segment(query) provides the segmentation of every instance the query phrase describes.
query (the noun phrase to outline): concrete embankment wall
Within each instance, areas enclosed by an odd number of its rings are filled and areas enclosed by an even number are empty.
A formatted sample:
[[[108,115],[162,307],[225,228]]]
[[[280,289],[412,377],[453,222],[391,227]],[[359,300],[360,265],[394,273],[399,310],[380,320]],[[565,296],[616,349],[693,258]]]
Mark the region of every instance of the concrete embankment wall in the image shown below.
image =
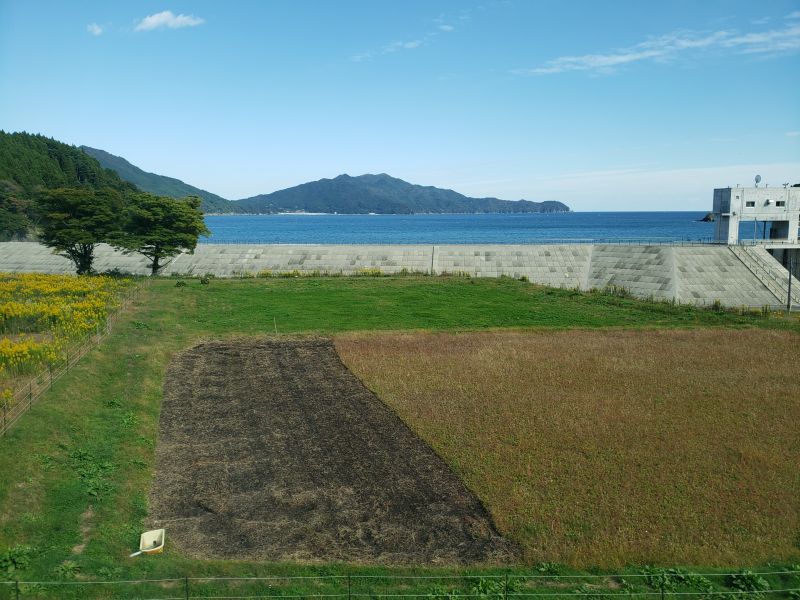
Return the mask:
[[[776,305],[782,302],[727,246],[592,245],[588,244],[554,245],[226,245],[202,244],[191,254],[180,254],[164,267],[161,274],[186,276],[210,273],[218,277],[253,276],[267,272],[335,273],[352,274],[374,268],[388,274],[403,271],[430,273],[463,273],[478,277],[526,277],[532,282],[551,286],[586,289],[620,285],[638,296],[704,305],[718,301],[727,306],[753,306]],[[35,243],[0,242],[0,271],[71,273],[74,269],[68,260]],[[130,273],[147,274],[146,260],[138,255],[125,255],[105,246],[97,248],[95,268],[100,272],[116,268]]]

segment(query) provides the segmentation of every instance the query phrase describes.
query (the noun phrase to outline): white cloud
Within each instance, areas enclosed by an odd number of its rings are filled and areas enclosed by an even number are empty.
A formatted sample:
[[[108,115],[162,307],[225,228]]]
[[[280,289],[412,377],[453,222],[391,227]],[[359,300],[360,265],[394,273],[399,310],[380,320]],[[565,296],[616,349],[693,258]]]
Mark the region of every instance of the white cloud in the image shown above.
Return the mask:
[[[800,131],[789,131],[784,134],[788,137],[800,137]]]
[[[349,57],[349,61],[359,63],[375,59],[382,55],[390,54],[405,50],[411,50],[427,45],[443,33],[448,33],[456,30],[456,25],[448,24],[444,14],[442,14],[431,20],[436,29],[430,29],[422,35],[413,39],[402,41],[395,41],[385,45],[379,49],[375,49],[355,54]],[[464,21],[469,20],[471,10],[463,11],[457,18],[458,21]]]
[[[100,36],[104,31],[103,27],[95,23],[91,23],[87,25],[87,31],[91,34],[95,36]]]
[[[190,15],[179,14],[177,15],[168,10],[147,16],[139,21],[135,27],[135,31],[147,31],[160,28],[168,28],[173,29],[198,26],[204,23],[204,19]]]
[[[778,54],[800,49],[800,25],[790,25],[783,28],[754,33],[741,34],[731,30],[723,30],[704,34],[688,31],[679,31],[653,38],[630,47],[617,49],[608,53],[558,57],[538,67],[512,70],[514,74],[532,76],[554,74],[573,71],[587,71],[599,73],[611,73],[617,67],[627,64],[644,61],[666,62],[677,58],[683,53],[691,51],[698,52],[716,50],[730,50],[740,54]]]
[[[414,40],[406,41],[396,41],[383,47],[381,51],[382,54],[386,54],[395,52],[406,49],[414,49],[419,47],[423,44],[423,40],[419,39]]]
[[[791,13],[790,13],[785,16],[786,19],[800,19],[800,11],[795,11]]]
[[[752,20],[751,23],[755,25],[764,25],[768,23],[771,19],[770,17],[763,17],[763,18]]]
[[[396,41],[388,44],[376,52],[368,51],[360,53],[350,56],[349,61],[358,63],[368,61],[378,56],[398,52],[404,50],[408,50],[415,49],[423,45],[425,41],[424,39],[414,39],[416,40],[402,41]]]

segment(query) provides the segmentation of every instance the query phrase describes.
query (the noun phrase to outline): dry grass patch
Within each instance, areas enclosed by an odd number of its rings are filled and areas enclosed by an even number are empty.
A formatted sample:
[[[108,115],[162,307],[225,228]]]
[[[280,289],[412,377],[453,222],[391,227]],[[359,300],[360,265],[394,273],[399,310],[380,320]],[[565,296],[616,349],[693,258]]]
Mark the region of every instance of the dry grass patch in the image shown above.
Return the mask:
[[[522,544],[527,562],[558,561],[578,566],[618,566],[632,564],[750,565],[773,560],[797,560],[800,552],[800,383],[796,374],[800,336],[785,331],[691,331],[595,331],[350,335],[338,337],[336,347],[346,365],[392,408],[457,471],[490,510],[500,531]]]

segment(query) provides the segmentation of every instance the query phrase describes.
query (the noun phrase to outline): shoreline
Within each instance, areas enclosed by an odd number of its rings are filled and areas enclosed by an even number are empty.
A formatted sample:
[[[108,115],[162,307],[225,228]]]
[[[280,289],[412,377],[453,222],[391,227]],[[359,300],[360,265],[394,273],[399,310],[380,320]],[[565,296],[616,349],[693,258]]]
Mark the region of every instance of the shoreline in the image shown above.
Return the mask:
[[[460,215],[464,216],[471,215],[519,215],[542,214],[563,214],[575,212],[571,210],[569,211],[542,211],[520,212],[492,212],[470,213],[438,213],[434,212],[404,213],[343,213],[305,212],[252,213],[204,213],[204,216],[433,216]]]
[[[415,213],[326,213],[294,212],[268,213],[204,213],[203,217],[210,216],[218,217],[239,216],[358,216],[398,216],[402,217],[421,216],[491,216],[501,215],[508,216],[541,215],[586,214],[634,214],[638,213],[653,214],[688,214],[695,213],[704,215],[708,213],[707,209],[691,209],[687,210],[644,210],[612,211],[577,211],[573,210],[565,211],[517,212],[500,212],[460,213],[456,212],[450,213],[419,212]]]

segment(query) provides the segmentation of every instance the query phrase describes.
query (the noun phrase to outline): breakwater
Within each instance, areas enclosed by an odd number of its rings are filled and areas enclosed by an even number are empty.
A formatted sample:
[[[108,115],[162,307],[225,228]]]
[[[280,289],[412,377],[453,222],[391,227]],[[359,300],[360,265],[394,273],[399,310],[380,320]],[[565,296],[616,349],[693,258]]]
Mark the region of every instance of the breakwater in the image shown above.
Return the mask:
[[[619,286],[638,296],[709,306],[717,301],[726,306],[751,306],[778,305],[786,301],[765,283],[765,277],[729,247],[712,245],[634,245],[612,244],[513,245],[326,245],[202,244],[192,253],[178,255],[164,267],[160,274],[170,276],[195,276],[211,274],[217,277],[251,277],[295,273],[299,275],[381,273],[463,274],[475,277],[524,277],[532,282],[557,287],[585,289]],[[0,242],[0,271],[67,273],[74,271],[71,262],[39,244],[27,242]],[[115,269],[136,274],[148,274],[147,261],[138,254],[126,255],[107,246],[100,246],[96,251],[95,269],[99,272]],[[751,251],[761,255],[764,263],[780,266],[762,247]]]

